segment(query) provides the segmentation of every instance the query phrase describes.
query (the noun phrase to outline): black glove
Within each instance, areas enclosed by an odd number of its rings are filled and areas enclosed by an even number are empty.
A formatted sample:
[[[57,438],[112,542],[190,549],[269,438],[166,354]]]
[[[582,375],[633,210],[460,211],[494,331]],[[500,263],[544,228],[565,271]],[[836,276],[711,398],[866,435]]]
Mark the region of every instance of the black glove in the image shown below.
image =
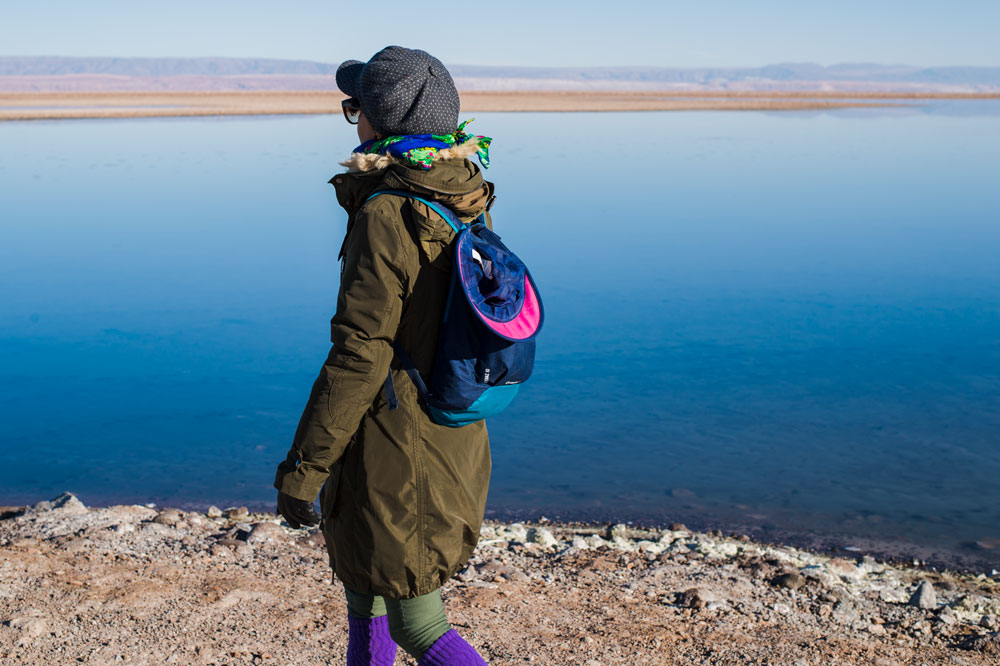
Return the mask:
[[[287,522],[293,528],[299,528],[303,526],[310,527],[320,523],[320,517],[315,510],[312,502],[298,499],[279,491],[277,501],[277,511]]]

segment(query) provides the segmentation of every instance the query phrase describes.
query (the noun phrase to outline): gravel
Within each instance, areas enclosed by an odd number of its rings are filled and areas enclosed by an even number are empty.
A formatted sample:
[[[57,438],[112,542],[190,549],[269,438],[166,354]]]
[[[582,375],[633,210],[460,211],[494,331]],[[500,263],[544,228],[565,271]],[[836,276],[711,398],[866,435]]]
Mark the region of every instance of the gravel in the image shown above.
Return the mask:
[[[665,530],[545,523],[486,523],[469,565],[441,589],[451,624],[493,664],[741,664],[996,664],[1000,648],[996,618],[1000,613],[1000,585],[994,576],[887,564],[864,557],[833,558],[803,550],[688,530],[678,523]],[[345,604],[339,582],[333,585],[320,532],[291,529],[274,515],[210,508],[203,513],[132,505],[87,509],[76,497],[66,494],[50,501],[2,512],[0,523],[0,663],[33,666],[70,663],[113,664],[343,664],[347,636]],[[415,664],[401,653],[396,664]]]

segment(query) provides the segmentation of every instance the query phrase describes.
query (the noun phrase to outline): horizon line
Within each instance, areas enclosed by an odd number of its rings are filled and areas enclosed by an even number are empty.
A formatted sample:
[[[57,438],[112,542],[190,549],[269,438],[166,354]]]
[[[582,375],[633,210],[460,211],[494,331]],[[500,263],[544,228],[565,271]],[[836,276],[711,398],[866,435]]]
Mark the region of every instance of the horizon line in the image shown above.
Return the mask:
[[[754,69],[772,66],[809,65],[826,69],[847,66],[907,67],[926,69],[939,68],[957,68],[990,69],[1000,68],[1000,63],[993,65],[953,64],[918,64],[899,62],[855,61],[841,61],[828,64],[810,60],[783,60],[753,65],[699,65],[677,66],[652,64],[612,65],[521,65],[458,63],[445,63],[449,67],[481,67],[485,68],[534,69],[618,69],[622,70],[643,69],[686,70],[711,69]],[[338,62],[311,59],[267,56],[233,56],[211,55],[187,56],[128,56],[116,55],[84,56],[53,54],[32,55],[18,54],[0,54],[0,58],[54,58],[85,60],[89,59],[140,60],[218,60],[247,61],[258,60],[308,63],[335,66]]]

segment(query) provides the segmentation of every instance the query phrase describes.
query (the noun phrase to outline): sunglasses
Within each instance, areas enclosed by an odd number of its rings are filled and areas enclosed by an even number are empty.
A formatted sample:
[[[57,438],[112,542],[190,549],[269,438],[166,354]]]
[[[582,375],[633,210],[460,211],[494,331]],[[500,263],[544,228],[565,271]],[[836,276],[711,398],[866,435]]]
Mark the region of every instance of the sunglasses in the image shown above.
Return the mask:
[[[345,118],[349,124],[355,125],[359,123],[361,112],[360,104],[358,100],[354,98],[350,98],[348,99],[342,100],[342,108]]]

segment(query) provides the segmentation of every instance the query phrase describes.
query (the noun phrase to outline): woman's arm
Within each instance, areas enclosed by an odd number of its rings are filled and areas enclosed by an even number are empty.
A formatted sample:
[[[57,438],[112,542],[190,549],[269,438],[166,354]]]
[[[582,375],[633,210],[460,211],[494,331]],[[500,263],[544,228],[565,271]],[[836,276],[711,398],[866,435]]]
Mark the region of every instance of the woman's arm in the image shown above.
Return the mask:
[[[385,215],[386,207],[374,203],[358,212],[347,241],[336,315],[331,320],[331,338],[333,347],[314,385],[286,460],[279,465],[275,485],[281,492],[301,500],[314,501],[327,477],[331,466],[340,458],[386,378],[393,354],[392,345],[398,328],[407,282],[402,261],[412,248],[404,244],[400,217]]]

